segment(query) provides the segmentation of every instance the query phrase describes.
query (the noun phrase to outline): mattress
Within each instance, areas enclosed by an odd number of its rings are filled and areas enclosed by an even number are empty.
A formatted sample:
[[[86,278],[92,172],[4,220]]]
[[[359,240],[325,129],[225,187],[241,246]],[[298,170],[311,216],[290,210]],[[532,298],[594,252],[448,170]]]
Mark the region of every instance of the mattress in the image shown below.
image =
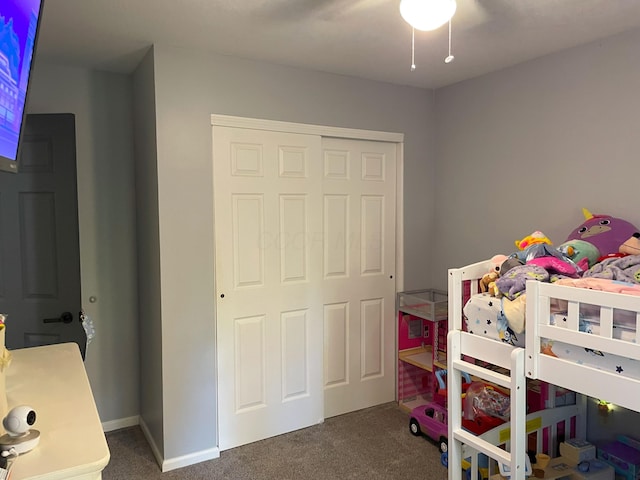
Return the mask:
[[[479,335],[518,347],[525,347],[525,332],[514,332],[510,326],[504,313],[502,299],[490,296],[487,292],[470,297],[463,309],[465,320],[465,328],[467,332]],[[541,352],[547,354],[582,365],[586,365],[605,371],[614,372],[618,375],[636,378],[640,378],[640,361],[574,345],[541,338]],[[635,316],[632,323],[628,312],[615,312],[614,319],[613,337],[617,339],[635,343]],[[580,331],[590,334],[598,334],[600,328],[597,316],[598,309],[587,306],[580,316]],[[566,314],[562,311],[555,311],[551,316],[551,323],[560,327],[566,324]]]

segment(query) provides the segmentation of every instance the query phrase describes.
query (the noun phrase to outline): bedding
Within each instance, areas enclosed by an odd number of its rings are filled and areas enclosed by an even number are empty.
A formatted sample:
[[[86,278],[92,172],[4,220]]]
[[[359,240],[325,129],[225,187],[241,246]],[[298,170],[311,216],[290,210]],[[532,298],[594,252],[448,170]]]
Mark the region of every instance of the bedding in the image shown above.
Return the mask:
[[[638,379],[640,376],[640,361],[608,353],[564,343],[560,342],[554,342],[547,340],[543,340],[541,344],[541,349],[542,353],[566,360],[576,364],[589,366],[598,370],[615,373],[620,376]]]
[[[511,345],[525,348],[525,343],[524,330],[518,332],[509,325],[503,306],[504,302],[509,300],[506,297],[498,298],[492,296],[485,292],[471,296],[463,308],[466,331],[473,334],[477,334],[507,343]]]
[[[494,289],[489,289],[488,294],[496,295],[495,300],[491,300],[493,306],[500,305],[499,314],[491,316],[496,322],[500,339],[512,343],[511,334],[522,334],[525,329],[525,298],[526,283],[529,279],[594,290],[640,296],[640,255],[625,255],[621,257],[607,258],[595,264],[581,275],[565,275],[555,266],[549,266],[548,262],[536,263],[536,260],[558,260],[554,257],[547,257],[537,258],[523,265],[519,265],[512,268],[496,280]],[[635,314],[628,320],[635,326]],[[616,312],[617,316],[625,313]],[[475,306],[479,308],[485,308],[481,305]]]
[[[591,277],[614,280],[632,283],[640,283],[640,255],[626,255],[628,256],[607,258],[594,265],[582,275],[584,277]]]
[[[492,297],[487,292],[471,296],[463,308],[466,332],[500,341],[516,347],[525,347],[525,331],[517,331],[512,328],[505,312],[513,302],[504,297],[500,298]],[[542,339],[541,351],[546,354],[582,365],[590,366],[599,370],[614,372],[621,376],[640,378],[640,361],[557,341]],[[635,342],[635,316],[628,312],[615,310],[614,315],[613,339]],[[581,305],[578,329],[586,334],[599,334],[600,327],[598,319],[599,308],[595,306]],[[557,305],[551,316],[551,324],[561,327],[565,327],[567,319],[561,305]],[[640,286],[633,290],[640,292]]]
[[[633,283],[605,278],[603,277],[590,276],[576,279],[559,279],[556,283],[560,285],[565,285],[602,291],[640,296],[640,284]]]

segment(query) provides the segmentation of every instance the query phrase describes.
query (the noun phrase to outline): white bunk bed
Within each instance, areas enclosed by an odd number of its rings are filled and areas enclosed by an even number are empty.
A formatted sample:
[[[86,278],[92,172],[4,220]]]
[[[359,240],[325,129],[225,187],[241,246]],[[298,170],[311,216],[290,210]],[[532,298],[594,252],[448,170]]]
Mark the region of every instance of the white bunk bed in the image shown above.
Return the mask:
[[[472,471],[477,471],[477,452],[485,454],[510,468],[512,480],[524,480],[527,451],[527,436],[532,430],[526,416],[526,378],[537,379],[640,412],[640,377],[625,376],[590,365],[541,353],[541,345],[556,342],[560,345],[579,346],[581,350],[618,355],[632,361],[640,361],[640,297],[532,281],[528,281],[526,287],[526,336],[523,348],[465,331],[463,327],[463,304],[466,284],[468,296],[478,294],[478,280],[493,267],[490,260],[463,267],[449,270],[449,309],[448,360],[449,449],[448,454],[449,480],[461,479],[462,469],[452,467],[471,457]],[[478,437],[462,428],[462,371],[509,389],[511,397],[510,439],[498,442],[494,431]],[[586,399],[579,394],[574,410],[566,410],[559,415],[577,415],[576,436],[584,439],[586,432]],[[631,316],[634,328],[623,341],[614,329],[614,317],[622,311],[627,317]],[[584,307],[597,312],[598,328],[589,334],[580,329]],[[554,324],[552,306],[560,304],[566,306],[561,325]],[[485,363],[502,368],[502,374],[477,364]]]

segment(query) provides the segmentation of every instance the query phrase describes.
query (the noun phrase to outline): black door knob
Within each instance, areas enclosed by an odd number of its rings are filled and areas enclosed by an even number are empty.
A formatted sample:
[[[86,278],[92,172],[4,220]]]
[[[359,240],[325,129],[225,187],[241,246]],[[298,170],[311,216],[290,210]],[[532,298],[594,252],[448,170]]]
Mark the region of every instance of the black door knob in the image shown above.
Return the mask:
[[[63,312],[60,317],[56,318],[43,319],[44,324],[45,323],[63,323],[68,324],[72,322],[73,320],[73,314],[70,312]]]

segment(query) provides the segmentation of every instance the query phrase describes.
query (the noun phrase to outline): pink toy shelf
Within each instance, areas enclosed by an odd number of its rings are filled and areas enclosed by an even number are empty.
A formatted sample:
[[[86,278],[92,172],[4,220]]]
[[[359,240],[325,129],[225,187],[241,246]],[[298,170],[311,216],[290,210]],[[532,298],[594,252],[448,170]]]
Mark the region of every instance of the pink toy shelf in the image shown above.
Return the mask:
[[[448,314],[448,298],[446,292],[432,289],[401,292],[397,293],[396,306],[398,325],[398,401],[400,406],[409,412],[417,406],[439,399],[434,398],[438,386],[433,374],[437,368],[446,369],[446,338],[448,330],[447,318]]]

